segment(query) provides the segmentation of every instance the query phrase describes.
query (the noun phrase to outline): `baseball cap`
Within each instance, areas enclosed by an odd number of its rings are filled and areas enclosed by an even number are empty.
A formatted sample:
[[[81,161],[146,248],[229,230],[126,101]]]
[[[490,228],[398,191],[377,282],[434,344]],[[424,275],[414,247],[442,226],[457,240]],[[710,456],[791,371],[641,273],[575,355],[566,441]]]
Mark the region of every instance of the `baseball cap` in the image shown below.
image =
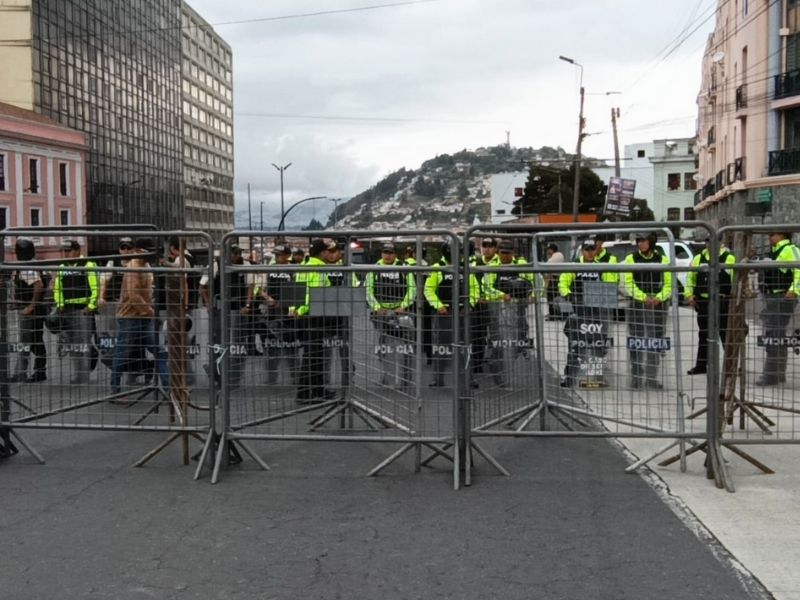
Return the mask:
[[[290,246],[286,245],[280,245],[275,247],[273,251],[275,255],[279,254],[286,255],[292,254],[292,249]]]
[[[497,242],[494,238],[490,237],[487,237],[482,239],[481,244],[482,247],[495,247],[497,246]]]
[[[133,239],[130,237],[122,237],[119,241],[119,246],[118,244],[119,249],[132,249],[133,247]]]
[[[395,245],[392,243],[384,243],[382,246],[381,251],[384,252],[395,253],[396,251]]]
[[[595,249],[596,245],[596,240],[593,238],[588,238],[582,241],[582,248],[585,249]]]
[[[316,255],[326,250],[334,250],[338,247],[335,242],[329,240],[319,239],[312,240],[309,253],[312,255]]]
[[[501,252],[513,252],[514,246],[512,242],[508,240],[502,240],[497,243],[498,250]]]
[[[61,245],[61,250],[80,250],[80,244],[75,240],[64,240]]]

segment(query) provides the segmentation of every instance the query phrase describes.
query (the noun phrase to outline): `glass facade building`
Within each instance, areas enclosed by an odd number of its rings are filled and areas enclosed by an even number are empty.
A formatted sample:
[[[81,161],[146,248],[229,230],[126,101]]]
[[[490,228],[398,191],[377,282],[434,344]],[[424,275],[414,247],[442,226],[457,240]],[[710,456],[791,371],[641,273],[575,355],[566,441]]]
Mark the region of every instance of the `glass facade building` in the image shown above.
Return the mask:
[[[32,4],[33,84],[33,110],[88,134],[89,155],[87,223],[153,223],[163,229],[180,229],[185,224],[182,191],[181,39],[181,0],[34,0]]]
[[[183,0],[0,0],[0,17],[5,35],[0,40],[0,100],[41,114],[88,135],[87,223],[152,223],[163,229],[199,228],[217,235],[233,227],[233,159],[232,56],[230,48]]]

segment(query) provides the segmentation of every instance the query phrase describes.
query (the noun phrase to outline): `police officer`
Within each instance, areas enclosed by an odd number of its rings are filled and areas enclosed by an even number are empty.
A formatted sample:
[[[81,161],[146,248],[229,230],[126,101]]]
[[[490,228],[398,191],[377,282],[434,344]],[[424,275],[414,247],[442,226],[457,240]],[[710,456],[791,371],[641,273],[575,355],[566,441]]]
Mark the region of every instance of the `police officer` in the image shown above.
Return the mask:
[[[352,370],[352,362],[350,356],[350,319],[345,316],[331,316],[325,318],[325,343],[326,385],[330,379],[332,367],[331,357],[334,352],[338,351],[340,362],[342,388],[347,389],[350,383]],[[327,272],[327,277],[331,287],[358,287],[359,283],[355,273],[350,273],[350,277],[343,271]],[[337,243],[335,249],[326,252],[326,260],[329,265],[344,265],[344,251],[346,242],[342,241]]]
[[[559,293],[562,299],[572,305],[572,310],[566,318],[564,332],[568,339],[568,347],[567,362],[561,387],[570,387],[575,384],[580,365],[580,356],[587,353],[586,343],[593,342],[601,343],[605,340],[608,323],[608,311],[600,307],[588,305],[585,288],[587,283],[607,283],[613,286],[617,281],[616,273],[602,273],[598,271],[590,272],[563,272],[559,278]],[[581,255],[577,261],[581,264],[597,264],[597,241],[588,238],[581,244]],[[581,325],[599,325],[599,330],[592,334],[583,333]]]
[[[661,349],[654,341],[663,339],[665,333],[667,306],[671,296],[672,286],[672,273],[665,271],[638,271],[624,273],[624,284],[627,292],[631,297],[631,308],[627,317],[629,328],[629,343],[631,366],[631,386],[635,389],[642,388],[660,390],[664,386],[657,380],[657,373],[660,362]],[[657,236],[653,231],[636,235],[637,250],[627,256],[623,262],[631,265],[669,265],[669,260],[661,253],[656,244]]]
[[[298,404],[310,404],[334,399],[336,395],[335,391],[324,389],[324,373],[325,369],[323,340],[324,336],[325,317],[310,316],[310,288],[330,287],[330,282],[325,272],[307,272],[305,277],[306,291],[305,303],[301,306],[291,309],[292,314],[296,315],[303,332],[304,353],[296,398]],[[336,250],[336,243],[316,238],[311,244],[306,265],[310,267],[323,267],[327,265],[329,253]]]
[[[789,266],[782,266],[781,263],[800,262],[800,250],[791,242],[791,232],[774,231],[769,234],[770,252],[769,258],[775,266],[763,272],[762,289],[764,303],[761,315],[766,355],[762,375],[754,382],[760,386],[773,386],[785,382],[788,351],[787,346],[781,343],[786,334],[786,329],[791,319],[800,291],[800,269]]]
[[[247,349],[247,332],[246,322],[251,310],[251,306],[247,306],[248,288],[245,272],[227,269],[224,285],[228,299],[227,312],[223,313],[221,298],[223,283],[221,279],[220,269],[216,268],[213,275],[214,298],[209,298],[208,277],[205,273],[199,282],[201,294],[206,304],[213,313],[215,328],[211,333],[213,343],[218,344],[221,340],[221,318],[227,318],[228,322],[229,378],[229,386],[234,388],[239,386],[242,379]],[[229,264],[233,266],[245,264],[241,248],[235,244],[230,247],[229,256]],[[218,378],[220,374],[216,368],[212,369],[214,377]]]
[[[380,358],[382,365],[382,385],[389,385],[390,381],[386,356],[383,352],[388,347],[394,347],[399,340],[404,347],[412,342],[411,330],[400,327],[396,315],[403,315],[413,308],[416,296],[416,283],[412,272],[401,272],[390,268],[401,264],[397,257],[396,249],[394,243],[387,243],[382,246],[381,257],[376,264],[381,269],[367,274],[366,281],[366,295],[368,304],[372,312],[372,320],[379,334]],[[401,384],[407,384],[411,373],[410,366],[411,354],[403,351],[403,375],[401,375]]]
[[[503,379],[504,345],[511,349],[514,357],[519,355],[528,356],[528,347],[529,329],[527,319],[527,304],[534,300],[536,292],[535,277],[532,273],[521,270],[527,263],[524,258],[515,256],[513,243],[508,240],[500,240],[497,245],[499,257],[498,267],[517,267],[519,268],[496,272],[490,272],[484,275],[482,284],[483,293],[490,305],[489,338],[491,348],[489,354],[489,366],[496,384],[502,386],[506,385]]]
[[[281,362],[285,362],[292,374],[293,384],[296,376],[295,362],[298,344],[294,317],[289,316],[289,305],[287,301],[288,288],[294,283],[294,275],[290,261],[292,249],[286,245],[279,245],[273,250],[274,258],[270,264],[285,267],[279,270],[271,270],[258,279],[253,288],[256,310],[264,315],[268,336],[263,338],[263,342],[267,361],[267,373],[266,384],[278,384],[281,370]],[[254,301],[249,300],[248,304]]]
[[[475,276],[479,291],[479,298],[472,310],[470,319],[471,333],[472,358],[475,368],[475,372],[482,372],[484,363],[488,338],[489,312],[488,300],[484,293],[482,282],[486,273],[476,271]],[[476,267],[494,266],[501,262],[497,251],[497,242],[492,236],[481,239],[481,250],[479,255],[471,254],[470,259],[470,264]]]
[[[22,268],[14,272],[14,302],[19,311],[19,339],[21,347],[19,351],[16,367],[9,379],[10,382],[23,381],[33,383],[47,380],[47,354],[43,339],[44,319],[47,311],[43,301],[46,285],[41,272]],[[15,245],[16,259],[21,262],[29,262],[35,258],[36,250],[32,240],[25,238],[18,238]],[[34,355],[34,369],[32,374],[28,375],[30,353]]]
[[[71,362],[73,373],[70,384],[88,384],[90,372],[90,351],[89,347],[93,330],[93,321],[98,305],[99,288],[95,262],[81,257],[81,246],[76,240],[64,240],[61,248],[64,261],[59,267],[54,281],[53,292],[54,301],[61,318],[62,342],[67,345],[67,352],[72,358]],[[84,269],[77,271],[76,267]]]
[[[708,271],[695,271],[688,272],[684,294],[687,304],[696,311],[698,330],[698,346],[695,365],[686,372],[690,375],[705,374],[707,371],[709,326],[709,282]],[[729,302],[732,286],[732,271],[728,269],[719,269],[718,286],[719,310],[718,319],[720,339],[724,347],[726,337],[729,308]],[[691,266],[696,268],[710,263],[710,237],[706,242],[706,247],[692,259]],[[719,264],[729,266],[735,264],[735,256],[720,243],[719,252]]]
[[[436,340],[433,350],[433,360],[434,376],[429,386],[434,387],[444,387],[444,375],[446,364],[457,350],[452,346],[456,341],[453,329],[455,319],[459,319],[460,340],[465,340],[466,312],[466,303],[474,307],[479,297],[479,287],[475,274],[470,274],[468,289],[465,289],[463,268],[459,265],[457,277],[451,270],[446,271],[440,270],[433,271],[426,279],[424,287],[424,295],[429,305],[435,312],[434,319],[436,335]],[[443,244],[441,250],[441,258],[438,264],[441,268],[450,266],[451,249],[449,244]],[[456,278],[459,284],[459,294],[456,298],[455,285]]]

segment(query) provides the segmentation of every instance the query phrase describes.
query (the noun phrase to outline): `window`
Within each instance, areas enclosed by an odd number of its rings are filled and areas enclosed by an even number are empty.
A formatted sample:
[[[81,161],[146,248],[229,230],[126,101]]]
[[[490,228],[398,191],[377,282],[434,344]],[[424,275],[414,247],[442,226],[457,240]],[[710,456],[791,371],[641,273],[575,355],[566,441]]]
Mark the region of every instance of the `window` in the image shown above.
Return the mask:
[[[29,183],[27,191],[35,194],[39,194],[39,159],[33,158],[29,158]]]
[[[676,207],[671,207],[667,209],[667,221],[676,221],[680,220],[680,208]]]
[[[681,173],[669,173],[668,176],[667,186],[669,191],[675,191],[680,190],[681,177]]]
[[[749,0],[742,0],[742,11],[743,17],[747,17],[748,16],[749,8]]]
[[[637,152],[637,157],[640,158],[644,158],[646,157],[646,153],[644,149],[639,149]]]
[[[60,209],[60,226],[67,226],[71,224],[70,219],[70,209]]]
[[[8,225],[7,216],[8,218],[8,208],[4,206],[0,206],[0,230],[6,229]]]
[[[688,173],[684,173],[684,190],[695,190],[697,187],[697,183],[694,177],[695,177],[695,173],[686,172]]]
[[[6,154],[0,154],[0,191],[6,191],[6,182],[5,178],[6,166]]]
[[[30,227],[37,227],[41,225],[41,208],[30,208]]]
[[[684,220],[689,221],[691,221],[695,219],[694,207],[685,207],[684,210]]]
[[[68,164],[63,162],[59,162],[59,192],[61,196],[65,196],[69,195],[68,176]]]

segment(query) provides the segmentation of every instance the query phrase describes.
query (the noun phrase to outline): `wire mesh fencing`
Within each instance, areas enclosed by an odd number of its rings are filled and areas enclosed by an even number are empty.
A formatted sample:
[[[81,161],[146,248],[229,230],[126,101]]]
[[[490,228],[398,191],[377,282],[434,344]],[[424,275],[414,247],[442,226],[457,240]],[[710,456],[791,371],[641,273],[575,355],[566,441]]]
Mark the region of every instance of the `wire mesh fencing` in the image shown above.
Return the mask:
[[[748,451],[736,447],[748,444],[791,444],[800,442],[800,406],[795,395],[800,383],[800,316],[797,309],[797,297],[800,292],[800,252],[791,240],[797,234],[795,226],[724,227],[720,232],[738,259],[730,268],[732,283],[727,305],[727,319],[723,320],[722,334],[725,339],[720,388],[721,412],[719,426],[722,443],[743,459],[768,474],[772,470]]]
[[[687,304],[683,290],[688,272],[708,272],[709,266],[678,265],[669,251],[656,248],[656,230],[595,226],[566,231],[550,231],[545,227],[475,227],[466,235],[465,246],[475,248],[475,256],[465,261],[470,272],[481,279],[481,300],[470,314],[471,354],[484,357],[482,368],[493,378],[491,389],[473,388],[469,397],[469,444],[492,463],[487,451],[474,443],[481,437],[561,436],[662,438],[669,443],[632,467],[637,467],[675,447],[684,465],[686,447],[705,445],[710,434],[705,410],[709,386],[708,373],[715,374],[713,367],[696,363],[699,340],[710,334],[699,331],[696,307]],[[626,254],[612,257],[602,246],[616,235],[631,238]],[[558,251],[566,260],[546,261]],[[672,244],[670,232],[659,231]]]
[[[203,234],[180,232],[90,232],[119,250],[102,256],[87,256],[86,237],[82,231],[69,231],[69,236],[57,231],[38,234],[64,236],[59,259],[38,259],[23,231],[15,234],[14,252],[0,266],[0,328],[6,343],[0,359],[0,403],[0,423],[14,433],[26,428],[161,431],[170,433],[168,440],[136,464],[144,464],[170,442],[179,438],[183,440],[185,464],[189,461],[188,438],[193,437],[205,444],[210,442],[213,419],[213,397],[208,388],[208,380],[197,376],[195,363],[206,344],[201,333],[209,328],[208,313],[197,308],[196,284],[204,269],[194,265],[192,250],[206,256],[212,252],[211,240]]]
[[[224,446],[240,447],[264,468],[268,465],[246,444],[247,440],[360,441],[399,443],[401,447],[370,473],[376,474],[409,450],[415,449],[415,469],[438,457],[457,466],[454,417],[456,389],[459,383],[453,363],[463,351],[463,334],[459,332],[458,305],[463,302],[458,265],[458,249],[451,235],[441,232],[323,232],[316,238],[292,234],[266,236],[258,232],[260,250],[251,262],[236,254],[232,236],[223,243],[219,305],[222,343],[226,350],[219,374],[225,402]],[[221,449],[215,471],[214,480],[227,456]]]

